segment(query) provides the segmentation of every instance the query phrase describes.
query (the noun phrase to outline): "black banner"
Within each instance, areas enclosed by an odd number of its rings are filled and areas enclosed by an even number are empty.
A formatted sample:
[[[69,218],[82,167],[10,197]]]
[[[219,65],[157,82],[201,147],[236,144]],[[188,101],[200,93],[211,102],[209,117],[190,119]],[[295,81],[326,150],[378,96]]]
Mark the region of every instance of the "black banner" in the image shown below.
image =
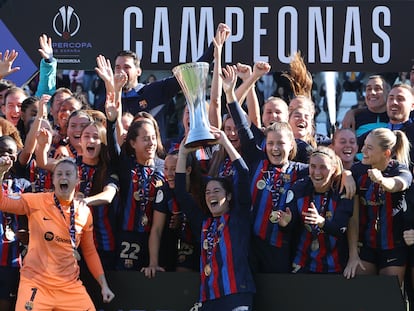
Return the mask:
[[[280,274],[257,274],[255,278],[257,290],[254,306],[254,311],[295,310],[342,311],[376,311],[381,310],[404,311],[405,307],[397,277],[383,276],[358,276],[354,279],[348,280],[341,275],[318,275],[300,274],[296,275]],[[154,279],[148,279],[140,272],[107,272],[108,283],[116,296],[110,304],[103,304],[101,295],[95,280],[89,280],[86,284],[93,284],[89,288],[98,311],[188,311],[199,298],[199,275],[195,273],[184,273],[174,272],[158,273]]]
[[[297,50],[301,51],[311,71],[361,71],[384,72],[407,71],[414,55],[414,45],[410,43],[410,23],[414,9],[414,1],[252,1],[248,0],[232,1],[138,1],[126,0],[116,1],[44,0],[40,1],[20,0],[9,0],[1,5],[0,18],[34,62],[38,62],[38,38],[43,32],[52,37],[55,54],[59,61],[59,69],[94,69],[96,55],[102,54],[112,59],[118,50],[131,49],[142,57],[142,67],[147,70],[170,70],[175,64],[193,61],[198,58],[211,40],[219,22],[225,22],[232,28],[232,33],[225,46],[224,59],[226,63],[244,62],[250,64],[260,60],[270,62],[275,71],[286,69],[291,54]]]

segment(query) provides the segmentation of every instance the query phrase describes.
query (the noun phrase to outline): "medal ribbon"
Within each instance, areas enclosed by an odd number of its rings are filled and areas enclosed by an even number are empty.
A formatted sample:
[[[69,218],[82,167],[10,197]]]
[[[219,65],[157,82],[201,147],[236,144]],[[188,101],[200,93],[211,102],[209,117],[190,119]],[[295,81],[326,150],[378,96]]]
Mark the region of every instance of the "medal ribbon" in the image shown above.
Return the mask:
[[[77,191],[81,191],[86,197],[90,195],[90,191],[92,187],[93,181],[93,177],[96,171],[95,167],[87,165],[88,164],[82,163],[79,167],[79,173],[81,180],[81,181],[77,186]]]
[[[75,148],[69,143],[68,146],[71,153],[73,154],[73,158],[76,159],[78,156],[78,154]]]
[[[207,230],[206,238],[207,242],[207,246],[206,250],[207,256],[207,263],[211,263],[212,253],[213,249],[218,242],[219,242],[221,234],[221,230],[218,230],[219,220],[219,218],[213,218],[213,219]]]
[[[135,170],[133,179],[134,183],[133,200],[137,201],[134,195],[135,191],[139,193],[139,201],[140,209],[143,214],[146,214],[146,207],[149,201],[150,188],[154,171],[153,167],[144,166],[137,164]]]
[[[225,177],[234,175],[233,169],[232,162],[228,156],[227,156],[224,161],[223,166],[222,166],[220,171],[219,174],[220,177]]]
[[[384,192],[382,188],[378,183],[374,183],[374,190],[373,192],[376,196],[376,200],[374,200],[372,201],[377,203],[375,207],[376,207],[376,215],[374,227],[377,232],[380,231],[380,211],[381,203],[383,196]]]
[[[71,244],[73,248],[74,251],[77,250],[76,243],[76,239],[75,232],[76,234],[75,225],[75,214],[73,201],[72,200],[70,207],[70,223],[69,232],[71,240]],[[65,216],[61,205],[58,199],[54,193],[54,201],[56,206],[59,210],[65,221],[66,221],[66,217]]]
[[[282,173],[281,169],[273,165],[269,165],[269,162],[267,162],[268,178],[266,178],[266,182],[268,189],[271,193],[272,197],[272,210],[278,210],[281,193],[280,195],[280,189],[284,187],[283,182]]]
[[[329,202],[330,196],[330,192],[328,191],[323,194],[321,203],[320,208],[318,211],[318,213],[324,217],[325,217],[327,207]],[[316,239],[317,235],[318,235],[322,232],[320,227],[319,226],[315,224],[316,225],[311,225],[313,238]],[[317,209],[316,203],[314,199],[312,199],[312,201],[315,205]]]

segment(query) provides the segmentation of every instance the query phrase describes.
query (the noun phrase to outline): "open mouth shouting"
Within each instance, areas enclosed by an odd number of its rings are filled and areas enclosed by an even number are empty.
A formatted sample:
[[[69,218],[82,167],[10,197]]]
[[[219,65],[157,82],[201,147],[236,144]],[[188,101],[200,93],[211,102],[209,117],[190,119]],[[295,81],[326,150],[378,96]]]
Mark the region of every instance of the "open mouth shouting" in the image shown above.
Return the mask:
[[[69,184],[67,180],[63,180],[59,182],[59,187],[61,192],[65,193],[67,192],[69,188]]]
[[[353,148],[344,148],[342,151],[343,158],[353,158],[354,156]]]

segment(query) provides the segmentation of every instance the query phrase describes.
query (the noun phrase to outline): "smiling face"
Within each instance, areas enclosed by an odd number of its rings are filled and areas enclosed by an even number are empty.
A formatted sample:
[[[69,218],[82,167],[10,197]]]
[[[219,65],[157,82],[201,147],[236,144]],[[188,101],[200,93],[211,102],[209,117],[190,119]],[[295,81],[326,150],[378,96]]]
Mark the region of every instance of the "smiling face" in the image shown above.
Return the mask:
[[[289,159],[289,155],[293,148],[293,141],[286,129],[281,131],[268,131],[266,138],[266,153],[270,162],[275,165],[282,165],[287,163]]]
[[[289,118],[289,123],[292,129],[295,139],[299,139],[306,140],[306,138],[310,135],[312,135],[313,129],[313,119],[312,115],[310,111],[304,108],[298,108],[292,112]]]
[[[390,153],[390,150],[383,150],[380,145],[377,137],[370,134],[366,137],[362,151],[363,157],[361,161],[363,164],[370,165],[374,168],[382,169],[386,165],[388,157]]]
[[[80,138],[81,138],[82,131],[86,126],[90,124],[91,120],[87,115],[83,114],[78,114],[80,115],[72,116],[69,120],[67,132],[67,135],[69,139],[70,144],[80,153],[82,152],[81,146],[81,142]]]
[[[263,123],[264,126],[267,127],[273,123],[276,122],[287,122],[288,120],[288,107],[286,103],[282,99],[276,98],[271,98],[273,99],[269,100],[264,104],[263,109],[262,119]]]
[[[315,153],[310,157],[309,164],[309,175],[312,182],[314,186],[316,192],[325,192],[329,190],[331,183],[331,179],[334,173],[335,173],[336,167],[330,157],[321,153]]]
[[[387,113],[391,123],[396,124],[403,123],[409,120],[411,110],[413,109],[414,103],[414,98],[411,90],[403,86],[399,87],[394,87],[390,92],[387,99]]]
[[[92,124],[85,127],[81,135],[80,142],[82,150],[82,161],[89,165],[94,165],[98,164],[101,147],[102,142],[100,134],[96,125]]]
[[[63,162],[57,164],[54,170],[53,175],[53,179],[54,191],[59,200],[70,200],[74,197],[75,188],[79,180],[77,166],[73,163],[63,161]]]
[[[69,117],[73,111],[81,109],[81,105],[77,100],[73,98],[69,98],[64,101],[61,105],[58,114],[58,124],[60,128],[65,129],[68,127],[68,123]]]
[[[223,186],[218,180],[212,180],[208,182],[206,187],[205,194],[206,203],[210,211],[214,217],[221,216],[229,210],[229,202],[231,199],[231,194],[226,192]]]
[[[54,122],[57,123],[58,118],[58,114],[62,104],[64,100],[70,97],[71,97],[71,95],[70,90],[58,90],[54,96],[53,95],[53,100],[50,112],[51,112]]]
[[[119,73],[122,72],[126,74],[128,78],[127,82],[126,83],[123,87],[124,91],[128,91],[135,87],[138,83],[138,79],[141,74],[142,71],[140,67],[135,64],[134,61],[133,57],[129,56],[118,56],[115,61],[115,73]]]
[[[155,129],[151,123],[147,122],[143,122],[141,126],[137,130],[137,136],[133,139],[129,140],[130,145],[134,149],[137,162],[143,165],[148,165],[153,164],[155,157],[157,146],[157,139]]]
[[[366,86],[366,103],[369,110],[373,112],[378,113],[386,111],[386,96],[387,96],[383,80],[379,77],[375,77],[368,80]]]
[[[335,133],[333,144],[333,148],[335,152],[340,158],[342,162],[346,168],[350,168],[350,167],[354,161],[354,158],[358,149],[357,140],[355,134],[352,130],[348,129],[342,129]],[[351,164],[349,166],[345,164]]]
[[[17,124],[21,117],[22,111],[21,112],[21,107],[22,103],[27,97],[24,92],[25,91],[17,91],[7,95],[4,105],[2,107],[2,111],[5,116],[5,118],[15,126],[17,126]]]
[[[173,189],[175,188],[175,174],[178,157],[177,155],[171,154],[172,155],[167,155],[164,162],[164,175],[168,183],[170,188]]]

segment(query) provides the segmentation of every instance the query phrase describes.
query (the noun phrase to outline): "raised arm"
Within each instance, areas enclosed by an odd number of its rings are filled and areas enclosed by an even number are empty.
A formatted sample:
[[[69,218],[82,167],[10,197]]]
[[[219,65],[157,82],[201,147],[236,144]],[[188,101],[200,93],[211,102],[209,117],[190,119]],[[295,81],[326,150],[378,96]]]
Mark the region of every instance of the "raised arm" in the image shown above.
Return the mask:
[[[224,27],[221,28],[219,27],[217,32],[215,38],[213,38],[214,50],[214,64],[213,75],[211,85],[211,90],[209,112],[209,120],[211,125],[220,129],[222,125],[221,112],[221,108],[222,82],[220,74],[221,74],[221,63],[222,51],[223,45],[229,34],[229,30]]]
[[[53,158],[49,158],[48,156],[48,152],[50,148],[52,141],[52,134],[47,130],[43,128],[42,128],[38,131],[37,140],[38,148],[35,149],[36,159],[36,163],[39,168],[46,169],[52,172],[58,160]]]
[[[50,99],[51,95],[43,95],[40,99],[39,104],[39,108],[36,116],[31,126],[26,138],[23,150],[19,153],[18,160],[21,166],[25,167],[29,162],[35,150],[37,142],[37,136],[40,129],[43,117],[47,115],[47,111],[46,107],[47,103]]]
[[[237,72],[238,76],[242,79],[243,83],[237,88],[236,92],[236,96],[240,104],[246,99],[248,111],[249,122],[252,122],[256,127],[261,128],[261,124],[260,109],[259,104],[255,90],[255,84],[259,78],[268,73],[271,67],[268,63],[264,62],[257,62],[254,66],[252,71],[250,66],[243,64],[237,63]]]
[[[97,67],[94,68],[99,77],[104,81],[106,90],[107,100],[109,95],[111,100],[116,101],[116,110],[117,116],[115,120],[115,128],[118,142],[121,146],[123,140],[122,138],[125,133],[123,128],[121,119],[122,117],[122,88],[127,81],[127,77],[126,72],[122,71],[114,75],[111,65],[110,60],[105,58],[103,55],[99,55],[96,60],[97,62]],[[115,113],[112,110],[108,113]],[[110,118],[107,115],[108,119],[113,119],[112,117]]]
[[[44,34],[39,37],[39,41],[40,47],[38,50],[42,58],[40,65],[39,83],[35,94],[38,98],[44,94],[47,94],[52,96],[56,90],[56,80],[57,64],[57,60],[53,56],[52,39],[45,34]]]

